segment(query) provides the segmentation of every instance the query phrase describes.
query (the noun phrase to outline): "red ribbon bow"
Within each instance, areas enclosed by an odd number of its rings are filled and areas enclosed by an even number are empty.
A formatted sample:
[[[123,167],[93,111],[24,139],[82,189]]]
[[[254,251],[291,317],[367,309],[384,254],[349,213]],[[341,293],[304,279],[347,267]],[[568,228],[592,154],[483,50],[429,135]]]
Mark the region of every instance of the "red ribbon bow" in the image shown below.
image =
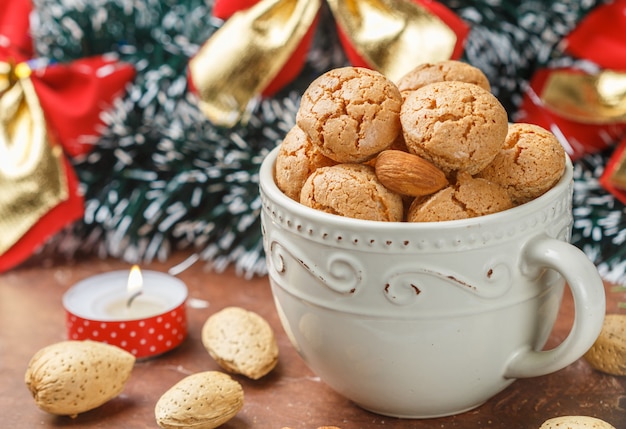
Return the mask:
[[[271,96],[295,79],[301,71],[304,65],[307,53],[311,44],[316,25],[313,24],[287,64],[262,93],[266,96]],[[436,15],[457,34],[458,38],[452,58],[457,60],[462,55],[464,42],[470,28],[449,9],[440,3],[430,0],[410,0],[424,7],[430,12]],[[260,0],[216,0],[212,11],[214,16],[223,20],[227,20],[238,11],[248,9]],[[359,67],[374,68],[360,54],[351,43],[344,30],[338,25],[340,41],[348,59],[354,66]]]
[[[596,73],[570,68],[549,68],[538,70],[532,78],[520,109],[515,119],[520,122],[531,122],[555,132],[573,160],[606,148],[626,134],[626,118],[624,110],[626,99],[623,83],[626,78],[626,0],[616,0],[610,3],[599,6],[586,16],[577,27],[564,39],[564,48],[566,53],[576,58],[594,63],[600,70]],[[603,103],[602,99],[610,99],[601,93],[602,79],[613,78],[621,78],[622,85],[615,86],[612,90],[613,103]],[[620,97],[621,101],[613,102]]]
[[[0,2],[0,65],[4,64],[5,73],[0,72],[5,87],[0,87],[0,98],[12,92],[12,87],[19,84],[26,88],[33,88],[37,100],[27,98],[26,104],[42,111],[45,124],[28,135],[27,139],[43,132],[50,147],[46,149],[58,162],[56,167],[61,173],[60,182],[62,188],[53,207],[34,207],[33,211],[41,214],[36,221],[26,227],[14,212],[18,209],[39,200],[35,197],[42,189],[14,193],[15,197],[0,198],[0,213],[9,214],[0,223],[0,230],[13,231],[11,222],[16,222],[21,232],[17,233],[8,250],[0,251],[0,272],[8,269],[25,260],[33,251],[50,237],[72,222],[81,218],[84,212],[83,198],[78,191],[78,180],[67,157],[73,157],[88,153],[95,143],[104,124],[100,116],[103,110],[112,104],[135,74],[134,66],[118,63],[114,58],[103,56],[81,59],[68,64],[53,64],[41,59],[33,59],[33,49],[30,37],[29,18],[33,7],[30,0],[13,0]],[[13,181],[17,187],[29,180],[19,174],[39,174],[37,167],[26,169],[20,164],[25,159],[37,159],[37,154],[29,153],[42,147],[38,144],[18,136],[10,136],[11,121],[20,121],[24,118],[12,112],[0,111],[0,115],[9,123],[3,128],[7,134],[3,138],[4,152],[22,155],[14,157],[17,165],[0,164],[0,179],[4,183]],[[31,117],[39,117],[37,111]]]

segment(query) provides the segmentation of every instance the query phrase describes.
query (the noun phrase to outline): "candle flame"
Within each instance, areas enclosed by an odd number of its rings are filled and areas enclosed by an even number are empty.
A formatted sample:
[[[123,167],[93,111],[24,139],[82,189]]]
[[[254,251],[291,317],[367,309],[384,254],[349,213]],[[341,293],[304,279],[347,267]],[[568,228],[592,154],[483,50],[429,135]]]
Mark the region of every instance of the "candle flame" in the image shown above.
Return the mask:
[[[127,284],[127,291],[129,295],[133,295],[142,290],[143,282],[141,271],[138,265],[133,265],[130,271]]]

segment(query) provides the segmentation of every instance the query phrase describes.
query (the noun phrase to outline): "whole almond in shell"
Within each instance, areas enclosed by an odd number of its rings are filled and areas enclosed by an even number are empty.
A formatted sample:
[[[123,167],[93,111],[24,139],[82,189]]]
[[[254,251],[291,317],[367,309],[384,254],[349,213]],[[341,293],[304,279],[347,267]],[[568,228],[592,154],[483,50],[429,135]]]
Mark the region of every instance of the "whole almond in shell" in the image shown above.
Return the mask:
[[[604,420],[588,416],[561,416],[547,420],[541,425],[539,429],[617,429],[613,426]]]
[[[173,386],[162,395],[155,405],[155,418],[159,427],[165,429],[179,429],[183,428],[198,429],[212,429],[218,427],[234,417],[243,406],[244,395],[242,386],[227,374],[217,371],[206,371],[187,376]]]
[[[443,188],[448,185],[448,181],[443,171],[433,164],[425,159],[411,153],[398,150],[385,150],[378,154],[376,158],[375,169],[376,175],[381,183],[387,188],[392,191],[402,195],[417,197],[429,195]]]
[[[610,374],[621,376],[626,375],[626,314],[606,314],[601,331],[598,337],[592,346],[584,356],[585,360],[596,370]]]
[[[75,416],[95,408],[110,400],[122,392],[134,366],[135,358],[132,354],[116,346],[86,340],[88,341],[62,341],[43,348],[34,354],[29,363],[25,376],[25,382],[31,392],[38,407],[51,414]]]
[[[279,351],[273,330],[267,321],[257,314],[239,307],[228,307],[208,317],[202,329],[202,343],[211,356],[226,371],[243,375],[253,379],[258,379],[270,372],[277,364]]]

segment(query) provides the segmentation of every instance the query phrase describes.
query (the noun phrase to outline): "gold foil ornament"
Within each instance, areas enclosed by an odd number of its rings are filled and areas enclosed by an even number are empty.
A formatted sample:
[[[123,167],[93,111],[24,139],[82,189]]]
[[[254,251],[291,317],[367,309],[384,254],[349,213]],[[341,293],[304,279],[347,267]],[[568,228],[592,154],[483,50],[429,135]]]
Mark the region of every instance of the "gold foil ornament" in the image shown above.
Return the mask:
[[[202,47],[189,63],[189,74],[199,97],[199,109],[216,125],[231,127],[244,120],[255,100],[284,66],[313,23],[322,4],[322,0],[261,0],[252,7],[235,13]],[[395,81],[418,65],[428,62],[435,62],[451,58],[457,41],[456,33],[437,16],[411,0],[327,0],[335,18],[359,55],[373,68]]]
[[[547,107],[564,118],[587,124],[606,124],[626,121],[626,73],[621,73],[609,70],[604,70],[594,74],[575,73],[556,70],[549,75],[540,97]]]
[[[327,0],[334,16],[355,48],[368,64],[392,80],[396,81],[417,66],[424,63],[446,60],[452,56],[457,39],[455,32],[438,17],[411,0]]]
[[[27,64],[21,63],[13,67],[9,63],[0,62],[0,254],[4,253],[16,243],[42,216],[61,202],[68,198],[69,192],[63,164],[63,156],[61,146],[50,141],[44,115],[30,77],[30,69]]]
[[[189,63],[189,72],[200,99],[199,108],[214,124],[231,127],[235,125],[249,108],[250,102],[262,92],[283,67],[311,26],[321,5],[321,0],[262,0],[249,9],[237,12],[207,41]]]

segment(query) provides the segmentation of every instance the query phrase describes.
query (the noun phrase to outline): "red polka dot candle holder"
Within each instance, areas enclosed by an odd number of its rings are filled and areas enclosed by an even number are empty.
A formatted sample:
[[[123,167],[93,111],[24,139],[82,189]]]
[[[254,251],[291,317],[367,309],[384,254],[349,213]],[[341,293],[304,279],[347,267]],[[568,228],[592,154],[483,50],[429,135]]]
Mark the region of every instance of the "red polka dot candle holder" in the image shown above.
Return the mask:
[[[141,272],[136,266],[129,271],[115,271],[89,277],[77,283],[64,294],[63,303],[66,313],[68,340],[93,340],[117,346],[133,354],[138,359],[154,357],[169,351],[180,345],[187,335],[187,323],[185,306],[188,292],[185,283],[168,274],[152,271]]]

